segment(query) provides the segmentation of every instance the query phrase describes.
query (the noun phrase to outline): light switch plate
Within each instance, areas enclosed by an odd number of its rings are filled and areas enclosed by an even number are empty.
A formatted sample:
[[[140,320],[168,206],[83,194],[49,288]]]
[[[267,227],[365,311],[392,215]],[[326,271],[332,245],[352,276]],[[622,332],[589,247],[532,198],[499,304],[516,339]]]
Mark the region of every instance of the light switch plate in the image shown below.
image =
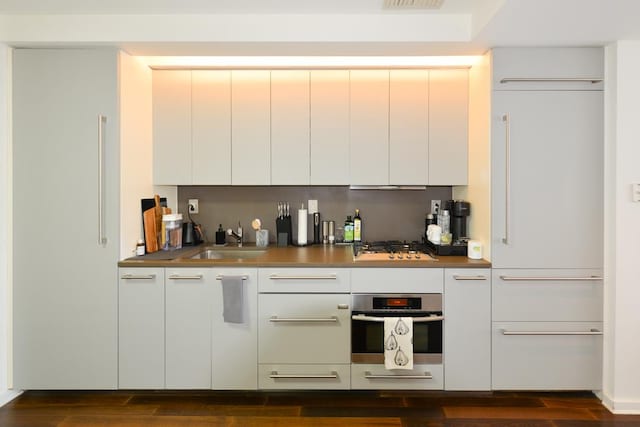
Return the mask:
[[[308,200],[308,212],[309,214],[313,214],[318,212],[318,200]]]

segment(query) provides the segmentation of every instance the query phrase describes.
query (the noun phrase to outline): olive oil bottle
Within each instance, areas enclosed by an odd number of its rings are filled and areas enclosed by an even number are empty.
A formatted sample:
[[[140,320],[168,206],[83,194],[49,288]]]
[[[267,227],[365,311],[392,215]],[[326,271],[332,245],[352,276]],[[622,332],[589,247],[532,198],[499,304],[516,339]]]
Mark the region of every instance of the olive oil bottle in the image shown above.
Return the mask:
[[[359,209],[355,209],[355,215],[353,221],[353,238],[354,242],[361,242],[362,240],[363,233],[362,232],[362,218],[361,218]]]

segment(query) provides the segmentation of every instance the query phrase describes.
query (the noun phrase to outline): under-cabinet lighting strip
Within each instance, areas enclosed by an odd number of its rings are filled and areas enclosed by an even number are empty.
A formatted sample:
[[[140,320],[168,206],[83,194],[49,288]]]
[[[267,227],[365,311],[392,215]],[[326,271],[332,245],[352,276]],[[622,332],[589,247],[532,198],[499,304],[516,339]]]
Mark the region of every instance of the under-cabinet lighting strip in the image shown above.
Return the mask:
[[[340,68],[356,69],[361,68],[436,68],[440,67],[455,68],[468,68],[478,63],[480,56],[183,56],[179,57],[171,56],[148,56],[139,58],[152,69],[235,69],[282,68],[286,69],[295,68]]]

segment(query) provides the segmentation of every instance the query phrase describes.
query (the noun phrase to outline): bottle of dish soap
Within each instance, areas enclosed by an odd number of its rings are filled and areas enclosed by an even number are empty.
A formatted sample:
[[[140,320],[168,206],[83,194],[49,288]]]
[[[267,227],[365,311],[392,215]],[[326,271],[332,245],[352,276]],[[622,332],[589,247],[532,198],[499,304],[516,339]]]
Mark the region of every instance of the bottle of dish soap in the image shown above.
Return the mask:
[[[362,240],[362,220],[361,218],[359,209],[355,209],[355,215],[353,221],[353,238],[354,242],[361,242]]]
[[[219,227],[215,234],[215,244],[218,245],[224,245],[226,241],[226,233],[221,224],[219,224]]]
[[[344,242],[347,243],[352,243],[354,240],[354,223],[351,216],[349,215],[346,220],[344,224]]]

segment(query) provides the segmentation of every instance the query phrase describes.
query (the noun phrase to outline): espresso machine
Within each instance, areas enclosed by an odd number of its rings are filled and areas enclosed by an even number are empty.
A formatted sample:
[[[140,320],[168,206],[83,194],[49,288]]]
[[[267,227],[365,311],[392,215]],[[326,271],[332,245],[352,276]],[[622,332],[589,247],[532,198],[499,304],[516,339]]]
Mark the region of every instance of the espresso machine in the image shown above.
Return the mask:
[[[428,240],[425,241],[430,253],[441,256],[452,255],[467,255],[467,243],[468,239],[467,226],[468,218],[470,214],[470,203],[462,200],[445,200],[441,209],[442,211],[447,210],[449,214],[448,218],[450,222],[449,227],[451,235],[451,242],[446,244],[435,244]],[[438,220],[432,217],[425,221],[426,228],[431,223]]]

